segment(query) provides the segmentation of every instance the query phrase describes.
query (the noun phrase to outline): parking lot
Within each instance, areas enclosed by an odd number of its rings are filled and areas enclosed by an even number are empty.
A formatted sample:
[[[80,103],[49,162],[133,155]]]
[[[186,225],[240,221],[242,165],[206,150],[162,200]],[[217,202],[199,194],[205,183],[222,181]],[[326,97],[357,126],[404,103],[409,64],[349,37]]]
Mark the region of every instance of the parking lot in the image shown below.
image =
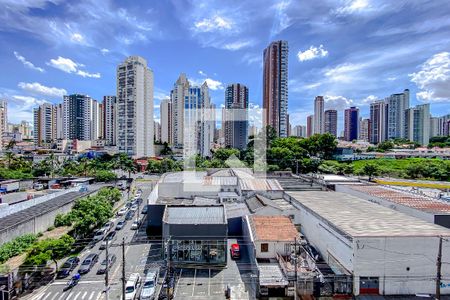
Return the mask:
[[[228,250],[228,263],[226,268],[220,269],[205,268],[201,269],[184,268],[175,270],[177,279],[174,291],[174,299],[224,299],[227,285],[231,288],[231,299],[255,299],[256,281],[252,275],[249,266],[248,256],[245,248],[241,249],[242,252],[240,260],[232,260]]]

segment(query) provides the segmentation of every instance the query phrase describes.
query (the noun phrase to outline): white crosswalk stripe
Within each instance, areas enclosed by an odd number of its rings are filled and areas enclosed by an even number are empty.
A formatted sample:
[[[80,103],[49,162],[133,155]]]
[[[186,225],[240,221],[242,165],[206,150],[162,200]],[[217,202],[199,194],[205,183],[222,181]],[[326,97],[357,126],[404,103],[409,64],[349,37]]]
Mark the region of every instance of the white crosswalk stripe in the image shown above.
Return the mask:
[[[48,300],[54,300],[59,299],[58,294],[59,296],[59,293],[55,293],[55,295],[51,298]]]
[[[75,300],[78,299],[78,298],[81,293],[82,292],[78,292],[73,299],[72,297],[71,300]]]

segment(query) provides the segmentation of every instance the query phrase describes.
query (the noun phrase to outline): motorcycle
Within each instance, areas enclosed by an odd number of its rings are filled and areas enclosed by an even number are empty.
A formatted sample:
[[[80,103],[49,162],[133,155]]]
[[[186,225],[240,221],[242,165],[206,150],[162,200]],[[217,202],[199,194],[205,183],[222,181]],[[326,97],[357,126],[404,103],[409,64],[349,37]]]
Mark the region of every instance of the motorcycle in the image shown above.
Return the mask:
[[[64,292],[72,288],[78,284],[79,279],[77,279],[71,278],[73,279],[69,280],[67,284],[63,289]]]

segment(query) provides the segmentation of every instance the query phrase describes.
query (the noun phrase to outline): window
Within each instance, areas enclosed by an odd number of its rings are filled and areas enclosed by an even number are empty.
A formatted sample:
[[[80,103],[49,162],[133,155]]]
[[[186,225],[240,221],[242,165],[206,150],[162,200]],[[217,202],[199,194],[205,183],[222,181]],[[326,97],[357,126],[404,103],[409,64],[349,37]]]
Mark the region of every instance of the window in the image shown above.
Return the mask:
[[[268,249],[269,247],[268,243],[262,243],[261,246],[261,252],[267,252],[270,250]]]

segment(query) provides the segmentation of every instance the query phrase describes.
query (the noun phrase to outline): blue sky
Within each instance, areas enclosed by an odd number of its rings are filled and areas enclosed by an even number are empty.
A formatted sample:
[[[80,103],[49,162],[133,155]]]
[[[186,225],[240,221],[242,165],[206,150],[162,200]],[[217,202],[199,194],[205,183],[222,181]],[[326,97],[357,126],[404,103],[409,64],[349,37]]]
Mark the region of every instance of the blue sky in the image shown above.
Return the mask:
[[[447,0],[415,1],[389,0],[338,0],[228,1],[176,0],[170,1],[92,0],[86,1],[0,0],[0,63],[3,70],[0,81],[0,97],[9,100],[9,121],[32,120],[32,108],[46,101],[54,103],[61,102],[64,93],[86,93],[99,100],[104,95],[115,94],[116,85],[115,74],[116,65],[129,55],[142,55],[154,71],[155,85],[155,112],[158,116],[159,101],[168,95],[180,72],[185,72],[193,82],[207,81],[211,89],[212,99],[218,106],[224,102],[224,85],[238,81],[249,86],[250,100],[254,105],[261,105],[262,91],[262,50],[273,40],[284,39],[289,41],[289,109],[292,125],[305,124],[307,115],[313,111],[313,100],[316,95],[325,95],[326,108],[343,109],[351,105],[359,106],[363,116],[368,116],[368,103],[407,88],[411,89],[411,104],[430,102],[433,115],[450,114],[450,6]]]

